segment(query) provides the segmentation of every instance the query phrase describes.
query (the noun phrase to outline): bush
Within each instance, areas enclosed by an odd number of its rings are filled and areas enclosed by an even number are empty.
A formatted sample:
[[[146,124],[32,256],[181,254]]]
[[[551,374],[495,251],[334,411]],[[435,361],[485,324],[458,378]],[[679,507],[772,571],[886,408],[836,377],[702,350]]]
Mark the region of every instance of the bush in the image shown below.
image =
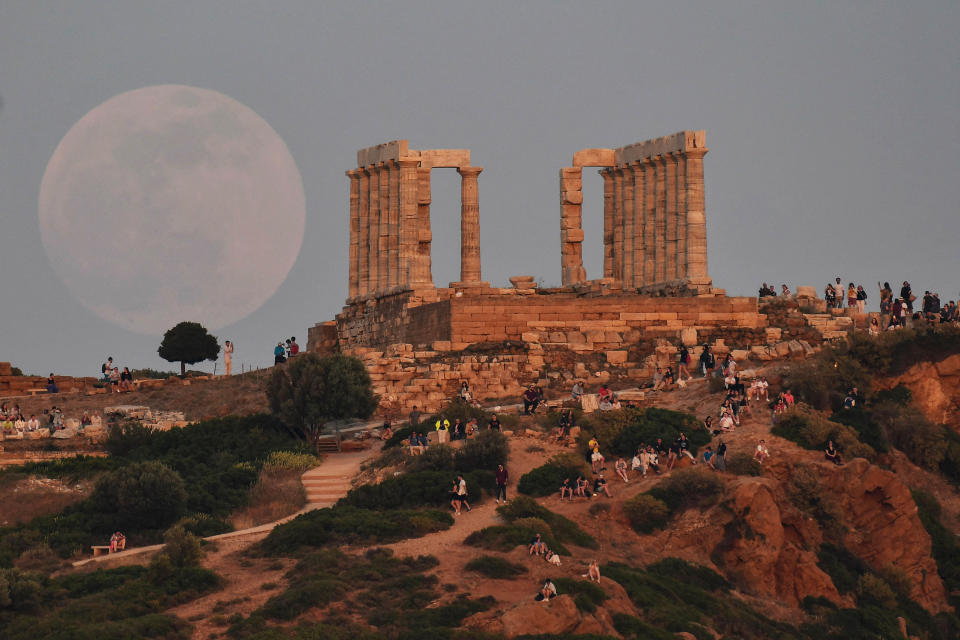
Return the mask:
[[[862,457],[872,461],[875,457],[875,452],[871,447],[859,441],[854,430],[844,425],[829,421],[819,413],[803,405],[796,405],[781,416],[776,425],[771,429],[771,433],[792,441],[807,449],[814,450],[825,450],[828,441],[832,439],[836,447],[846,459],[858,457]]]
[[[555,513],[544,507],[531,498],[524,496],[518,496],[509,503],[497,508],[497,513],[510,523],[518,523],[523,519],[538,518],[548,524],[554,536],[562,542],[568,542],[583,547],[594,549],[598,548],[598,544],[594,538],[582,530],[577,524],[563,516]]]
[[[654,575],[672,579],[708,591],[714,591],[718,590],[729,591],[732,587],[727,580],[710,568],[688,562],[679,558],[669,557],[646,567],[646,571]]]
[[[322,459],[314,455],[308,453],[291,451],[273,451],[269,455],[263,465],[263,470],[269,473],[280,471],[293,471],[304,472],[321,464]]]
[[[456,476],[453,472],[435,471],[417,471],[386,478],[381,483],[362,485],[351,490],[337,504],[359,508],[384,510],[402,508],[413,508],[427,506],[445,506],[450,502],[452,486]],[[491,495],[495,489],[495,475],[489,471],[476,471],[463,474],[468,490],[468,500],[472,503],[480,502],[484,491]]]
[[[897,598],[892,588],[881,578],[873,574],[864,574],[858,580],[856,588],[858,600],[858,604],[875,604],[890,610],[897,607]]]
[[[960,591],[960,543],[957,536],[943,525],[940,519],[941,511],[941,506],[934,496],[924,491],[915,490],[911,493],[918,508],[918,516],[931,538],[932,554],[937,563],[938,571],[948,591],[953,592]],[[957,598],[953,598],[953,604],[957,604]]]
[[[181,527],[175,525],[164,534],[164,548],[160,555],[166,555],[173,566],[180,568],[198,566],[204,554],[201,547],[199,538]]]
[[[703,506],[714,501],[724,490],[724,484],[722,479],[709,471],[693,468],[684,468],[676,471],[653,488],[648,493],[666,504],[671,513],[694,506]]]
[[[204,513],[198,513],[179,519],[175,525],[182,528],[189,533],[202,538],[228,532],[233,530],[232,526],[224,520]]]
[[[183,480],[176,472],[160,462],[143,462],[129,465],[109,473],[98,481],[91,497],[91,505],[97,512],[113,515],[118,527],[160,528],[170,524],[182,515],[186,507],[187,495]]]
[[[699,421],[696,417],[686,413],[657,408],[643,409],[626,409],[619,412],[603,412],[598,419],[600,424],[595,433],[603,448],[608,445],[613,453],[629,457],[633,455],[641,442],[652,444],[658,437],[669,443],[677,439],[682,431],[687,435],[690,452],[695,455],[700,447],[709,443],[711,436],[700,427]],[[581,440],[584,445],[590,437],[582,436]]]
[[[843,513],[833,494],[823,488],[820,482],[818,471],[810,465],[798,465],[793,469],[793,473],[785,487],[787,494],[791,501],[802,513],[815,519],[827,535],[838,539],[845,531]]]
[[[454,448],[446,444],[437,444],[427,447],[421,455],[411,456],[408,462],[408,468],[411,472],[422,471],[431,471],[444,472],[449,475],[455,470],[454,457]]]
[[[489,430],[483,430],[473,438],[466,441],[456,453],[455,458],[455,467],[458,471],[465,472],[477,470],[487,470],[492,471],[496,470],[498,464],[506,465],[509,454],[509,444],[506,438],[501,432]]]
[[[464,544],[494,551],[508,552],[519,546],[528,546],[538,532],[548,548],[561,555],[570,555],[569,551],[557,540],[548,524],[540,518],[521,518],[506,526],[491,526],[473,532],[464,540]]]
[[[355,544],[376,544],[393,542],[404,539],[418,537],[449,528],[455,522],[448,512],[429,509],[421,510],[409,510],[393,509],[385,511],[375,511],[339,504],[332,508],[316,510],[301,515],[289,522],[275,527],[260,546],[263,552],[269,555],[287,555],[302,547],[321,547],[332,544],[346,543]]]
[[[668,506],[662,501],[648,494],[644,493],[635,496],[624,503],[624,511],[632,527],[640,533],[649,533],[666,525],[670,512]]]
[[[823,542],[817,554],[818,560],[817,566],[829,576],[840,593],[845,594],[855,591],[860,577],[869,572],[869,566],[858,557],[842,547]]]
[[[590,474],[590,469],[585,460],[575,455],[567,453],[562,453],[554,456],[545,464],[530,471],[522,476],[518,484],[518,492],[536,497],[551,495],[558,492],[564,479],[569,478],[573,481],[580,474]]]
[[[947,451],[945,430],[942,426],[933,424],[924,414],[912,405],[905,406],[892,402],[884,402],[871,407],[870,416],[892,445],[903,452],[915,464],[925,469],[937,470]]]
[[[876,452],[885,453],[889,451],[889,444],[886,435],[881,427],[873,418],[872,413],[859,406],[851,409],[842,409],[838,412],[832,413],[830,421],[851,427],[855,432],[859,440],[873,448]]]
[[[573,597],[578,610],[590,613],[594,613],[598,607],[609,597],[600,586],[590,581],[563,577],[559,577],[553,579],[559,593],[569,594]]]
[[[526,567],[513,563],[501,558],[487,555],[483,555],[473,559],[465,565],[465,570],[478,573],[488,578],[495,579],[510,579],[527,572]]]
[[[726,466],[726,470],[736,475],[749,476],[758,476],[762,475],[762,466],[750,453],[738,452],[725,457]]]

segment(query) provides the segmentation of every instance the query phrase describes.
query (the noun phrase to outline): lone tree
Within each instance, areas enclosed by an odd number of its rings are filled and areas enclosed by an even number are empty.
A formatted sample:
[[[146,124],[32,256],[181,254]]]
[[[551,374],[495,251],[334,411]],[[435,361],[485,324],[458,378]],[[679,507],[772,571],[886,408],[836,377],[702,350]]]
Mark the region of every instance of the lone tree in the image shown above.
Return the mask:
[[[185,376],[185,371],[186,364],[193,364],[206,360],[214,361],[219,357],[220,347],[215,336],[208,333],[207,329],[198,323],[192,322],[181,322],[166,332],[158,351],[160,357],[170,362],[181,362],[181,376]]]
[[[369,375],[361,361],[353,357],[337,354],[322,357],[312,353],[305,353],[293,358],[287,365],[275,367],[267,383],[266,392],[272,410],[296,436],[318,445],[320,434],[326,422],[351,418],[368,418],[377,407],[378,399],[373,393]],[[339,449],[339,426],[337,432],[337,444]]]

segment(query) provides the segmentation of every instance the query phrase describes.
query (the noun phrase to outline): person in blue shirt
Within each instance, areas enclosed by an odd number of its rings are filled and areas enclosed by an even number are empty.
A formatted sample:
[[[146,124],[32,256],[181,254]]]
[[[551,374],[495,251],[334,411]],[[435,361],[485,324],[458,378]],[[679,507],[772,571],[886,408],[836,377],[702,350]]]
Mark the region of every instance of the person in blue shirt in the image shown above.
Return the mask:
[[[286,351],[283,343],[279,342],[278,343],[274,350],[275,364],[280,364],[286,361],[285,355]]]

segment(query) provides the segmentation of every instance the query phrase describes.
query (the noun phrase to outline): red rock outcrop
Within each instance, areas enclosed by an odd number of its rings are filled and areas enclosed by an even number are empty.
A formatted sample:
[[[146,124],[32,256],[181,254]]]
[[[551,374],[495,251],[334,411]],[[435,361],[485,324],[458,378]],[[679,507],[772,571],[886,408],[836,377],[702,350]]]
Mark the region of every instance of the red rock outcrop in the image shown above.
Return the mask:
[[[893,473],[879,468],[862,459],[856,459],[841,467],[825,464],[817,466],[822,472],[822,483],[838,500],[849,530],[844,539],[845,546],[876,569],[894,567],[904,572],[912,583],[911,597],[928,610],[934,612],[949,610],[945,590],[931,554],[931,540],[920,520],[910,490]]]
[[[912,392],[912,401],[924,414],[927,418],[936,423],[945,423],[960,432],[960,364],[960,354],[956,354],[937,362],[924,362],[915,365],[900,375],[880,381],[876,384],[879,389],[890,389],[900,385],[906,386]]]
[[[598,608],[595,614],[583,613],[578,610],[571,596],[562,594],[548,602],[528,601],[513,607],[500,614],[494,611],[477,614],[464,621],[464,626],[510,637],[541,634],[592,634],[621,637],[613,626],[612,617],[604,608]]]

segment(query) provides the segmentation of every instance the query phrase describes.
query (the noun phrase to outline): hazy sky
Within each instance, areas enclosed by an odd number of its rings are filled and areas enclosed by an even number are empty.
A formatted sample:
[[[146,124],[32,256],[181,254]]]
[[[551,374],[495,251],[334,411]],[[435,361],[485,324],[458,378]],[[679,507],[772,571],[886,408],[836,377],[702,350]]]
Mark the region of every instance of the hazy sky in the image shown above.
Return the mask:
[[[277,339],[294,335],[305,345],[307,327],[339,312],[347,293],[348,179],[358,148],[405,137],[413,148],[471,148],[473,163],[480,166],[481,243],[484,279],[505,287],[509,275],[533,274],[546,285],[560,283],[558,170],[582,147],[614,147],[687,129],[705,129],[710,150],[705,160],[709,271],[715,284],[737,295],[755,295],[761,281],[822,286],[836,275],[866,285],[875,308],[877,279],[940,291],[942,299],[955,299],[960,288],[960,2],[714,2],[699,3],[583,2],[132,2],[3,0],[0,12],[0,357],[33,373],[97,374],[106,355],[132,367],[176,368],[157,357],[158,336],[141,336],[103,322],[79,302],[54,273],[40,239],[37,195],[46,165],[64,134],[88,111],[119,93],[155,84],[182,84],[220,91],[254,110],[284,138],[304,180],[307,217],[302,249],[285,283],[261,309],[215,334],[236,343],[235,365],[268,365]],[[444,284],[459,277],[459,175],[440,169],[433,176],[434,280]],[[602,180],[591,170],[585,176],[585,262],[589,277],[599,277],[602,265]]]

